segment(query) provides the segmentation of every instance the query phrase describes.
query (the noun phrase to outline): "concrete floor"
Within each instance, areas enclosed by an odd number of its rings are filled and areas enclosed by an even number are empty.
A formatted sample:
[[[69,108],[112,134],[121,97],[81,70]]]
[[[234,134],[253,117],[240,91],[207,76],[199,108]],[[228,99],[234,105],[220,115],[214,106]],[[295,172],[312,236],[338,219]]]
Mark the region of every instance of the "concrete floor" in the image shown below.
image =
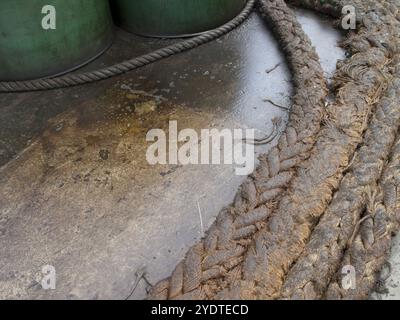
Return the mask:
[[[275,41],[261,19],[255,13],[244,25],[220,40],[117,78],[76,88],[36,93],[4,94],[0,96],[0,211],[0,298],[91,299],[123,299],[130,295],[136,279],[136,271],[145,269],[147,282],[154,283],[170,274],[187,249],[203,236],[199,214],[200,209],[205,230],[210,226],[220,209],[231,202],[238,187],[244,178],[234,174],[234,166],[150,166],[146,161],[146,133],[153,128],[167,129],[169,120],[177,120],[179,128],[255,128],[260,137],[271,131],[273,117],[289,118],[287,112],[265,101],[269,99],[282,106],[290,106],[291,76]],[[323,66],[328,76],[334,71],[337,59],[344,59],[344,53],[335,45],[340,36],[327,21],[310,13],[298,11],[300,20],[319,52]],[[172,41],[139,38],[119,30],[115,45],[102,57],[85,68],[90,69],[117,62],[159,48]],[[57,289],[48,291],[41,289],[41,266],[51,264],[57,271]],[[142,279],[130,298],[139,299],[145,296],[146,282]],[[271,145],[257,148],[257,153],[268,151]],[[265,72],[279,63],[279,67],[271,73]]]

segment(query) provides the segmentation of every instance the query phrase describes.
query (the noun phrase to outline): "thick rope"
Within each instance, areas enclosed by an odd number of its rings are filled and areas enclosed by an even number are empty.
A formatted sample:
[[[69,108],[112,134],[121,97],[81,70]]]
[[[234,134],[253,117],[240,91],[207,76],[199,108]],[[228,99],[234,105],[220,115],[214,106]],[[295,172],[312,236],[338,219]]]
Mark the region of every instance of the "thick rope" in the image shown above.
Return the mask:
[[[240,279],[231,284],[229,289],[221,293],[220,297],[241,298],[275,299],[280,297],[280,293],[284,280],[291,265],[296,261],[303,251],[317,222],[323,214],[331,200],[333,193],[338,187],[344,172],[361,140],[376,101],[378,101],[384,91],[388,75],[386,67],[390,60],[390,51],[372,44],[359,52],[352,48],[353,55],[350,59],[338,64],[338,69],[334,79],[334,85],[336,89],[336,102],[327,106],[327,115],[324,126],[318,136],[316,145],[309,159],[297,173],[285,196],[280,202],[277,209],[272,215],[268,225],[255,235],[253,244],[246,255]],[[376,29],[363,26],[356,36],[362,38],[366,36],[379,35]],[[371,3],[372,9],[376,5]]]
[[[353,235],[359,225],[363,212],[369,202],[367,210],[368,214],[374,213],[375,209],[371,204],[375,204],[378,191],[377,183],[390,152],[400,125],[400,99],[399,72],[394,72],[394,77],[384,97],[378,104],[375,112],[361,145],[337,191],[329,207],[313,232],[311,239],[301,257],[293,266],[285,282],[283,293],[283,298],[300,299],[319,299],[323,298],[327,286],[341,263],[343,253],[347,246],[353,247]],[[400,49],[400,24],[390,15],[397,10],[380,7],[374,10],[380,12],[379,19],[366,15],[365,22],[372,22],[368,34],[373,35],[383,44],[390,44],[391,60],[391,66],[398,69]],[[387,77],[393,77],[390,73]]]
[[[325,298],[330,299],[368,299],[371,292],[380,281],[380,272],[384,267],[387,262],[387,258],[390,253],[393,234],[398,233],[400,225],[400,136],[397,136],[397,141],[393,149],[390,161],[387,165],[379,184],[379,192],[375,200],[370,206],[372,212],[366,216],[360,227],[358,234],[347,250],[342,261],[336,277],[331,282],[326,293]],[[343,275],[342,271],[345,266],[351,266],[355,268],[355,287],[345,290],[342,285]],[[400,94],[397,89],[397,94]]]
[[[55,89],[80,85],[95,82],[117,76],[142,67],[166,58],[195,48],[212,41],[228,33],[243,23],[249,16],[253,9],[256,0],[248,0],[246,5],[239,15],[229,22],[218,28],[195,37],[166,47],[133,59],[108,67],[99,70],[82,73],[70,74],[54,78],[42,79],[26,81],[0,82],[0,92],[12,92],[35,91]]]
[[[377,19],[375,11],[381,13],[379,5],[371,1],[353,1],[363,13],[359,30],[346,44],[353,56],[339,65],[335,80],[337,95],[336,102],[328,106],[325,126],[318,135],[317,143],[312,151],[310,159],[281,180],[269,175],[272,169],[279,168],[279,162],[262,162],[253,178],[244,185],[245,194],[239,193],[234,208],[230,208],[221,213],[204,241],[191,249],[184,262],[179,265],[170,279],[161,282],[155,287],[151,297],[156,298],[279,298],[285,277],[290,267],[302,253],[314,228],[330,202],[357,147],[361,141],[376,103],[383,95],[390,76],[387,67],[395,49],[390,41],[392,34],[389,29],[393,26],[388,18],[387,28],[379,28],[383,21]],[[277,30],[285,29],[289,13],[283,2],[262,0],[262,9],[275,24]],[[242,237],[243,232],[236,238],[236,218],[246,219],[254,214],[261,216],[263,223],[256,219],[245,225],[248,232],[254,239],[249,248],[249,237]],[[259,196],[260,187],[257,183],[257,175],[264,170],[267,174],[263,185],[277,187],[278,191]],[[328,1],[335,6],[328,6],[324,0],[324,11],[340,16],[341,3],[337,1]],[[298,42],[293,34],[276,33],[283,41]],[[271,155],[279,155],[279,150],[275,149],[264,158],[271,159]],[[295,56],[288,54],[290,63],[296,64]],[[286,189],[287,194],[281,199],[276,198]],[[302,1],[302,4],[313,3],[318,1]],[[244,204],[237,213],[237,204]],[[277,210],[273,204],[280,200]],[[296,147],[290,150],[296,155]]]
[[[278,145],[260,159],[261,163],[255,174],[244,183],[237,195],[233,205],[221,211],[219,215],[204,240],[190,249],[184,261],[177,266],[171,277],[161,282],[153,288],[150,298],[157,299],[173,299],[214,298],[219,290],[232,280],[243,261],[244,255],[256,232],[263,227],[270,215],[273,208],[271,201],[275,201],[283,194],[286,187],[302,164],[308,157],[315,142],[315,137],[319,130],[321,121],[324,117],[325,101],[327,91],[322,69],[317,55],[309,39],[304,33],[293,12],[287,7],[283,1],[263,1],[263,13],[274,28],[283,48],[289,59],[293,75],[296,92],[293,98],[293,105],[289,123],[285,132],[280,139]]]

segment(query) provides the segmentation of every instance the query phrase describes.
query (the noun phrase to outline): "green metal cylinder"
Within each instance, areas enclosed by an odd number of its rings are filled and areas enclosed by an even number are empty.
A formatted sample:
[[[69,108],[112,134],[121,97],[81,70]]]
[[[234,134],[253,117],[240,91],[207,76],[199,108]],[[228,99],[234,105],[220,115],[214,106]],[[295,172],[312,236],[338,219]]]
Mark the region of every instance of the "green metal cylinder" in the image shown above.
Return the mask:
[[[123,28],[134,33],[147,36],[156,36],[167,37],[191,35],[200,33],[220,26],[236,16],[245,6],[247,0],[111,0],[114,16],[117,23]]]
[[[113,25],[108,0],[0,0],[0,81],[25,80],[55,75],[69,71],[81,66],[96,57],[109,47],[113,38]]]

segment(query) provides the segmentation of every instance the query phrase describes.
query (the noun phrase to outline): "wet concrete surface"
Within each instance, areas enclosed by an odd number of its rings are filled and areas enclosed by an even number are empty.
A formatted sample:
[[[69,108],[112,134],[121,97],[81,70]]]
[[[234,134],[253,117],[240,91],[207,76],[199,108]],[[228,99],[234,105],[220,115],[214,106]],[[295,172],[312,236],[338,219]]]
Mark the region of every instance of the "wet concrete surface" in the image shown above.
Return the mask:
[[[0,298],[103,299],[143,298],[149,283],[154,283],[169,274],[191,245],[201,238],[221,208],[230,203],[244,177],[235,175],[234,165],[195,165],[187,166],[165,165],[150,166],[145,157],[149,144],[145,139],[148,131],[157,127],[168,131],[168,121],[177,120],[179,129],[192,128],[198,131],[209,128],[255,128],[257,136],[264,136],[272,130],[272,118],[283,118],[282,131],[289,113],[274,104],[289,108],[292,90],[290,73],[273,37],[261,19],[255,13],[246,23],[230,34],[212,43],[117,78],[85,86],[47,92],[0,95],[0,229]],[[341,36],[326,20],[304,11],[298,11],[299,18],[317,49],[328,77],[335,68],[337,59],[344,59],[344,53],[335,45]],[[151,51],[175,40],[142,39],[119,30],[115,45],[102,57],[85,68],[93,69]],[[46,264],[56,268],[57,290],[43,290],[40,283],[43,276],[41,269]],[[144,270],[145,274],[132,294],[138,271]],[[258,154],[267,151],[273,144],[255,148]]]

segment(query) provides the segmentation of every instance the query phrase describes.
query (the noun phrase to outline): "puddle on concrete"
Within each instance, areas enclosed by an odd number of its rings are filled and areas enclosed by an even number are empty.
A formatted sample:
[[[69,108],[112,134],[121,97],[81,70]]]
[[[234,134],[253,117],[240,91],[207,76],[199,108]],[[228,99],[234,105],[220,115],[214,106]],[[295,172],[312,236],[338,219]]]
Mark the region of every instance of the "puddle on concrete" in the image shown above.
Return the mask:
[[[146,266],[148,282],[154,283],[169,274],[191,245],[201,238],[210,225],[221,208],[231,202],[238,187],[244,178],[234,174],[234,166],[189,166],[159,165],[152,167],[146,161],[146,133],[153,128],[168,130],[169,120],[177,120],[179,128],[192,128],[198,131],[204,128],[255,128],[260,137],[272,130],[272,119],[278,117],[287,120],[288,113],[266,101],[289,107],[292,90],[289,71],[274,39],[258,16],[254,15],[243,26],[221,39],[185,54],[179,55],[118,78],[83,87],[42,93],[0,96],[1,124],[13,123],[19,128],[13,132],[11,125],[3,127],[1,134],[6,164],[0,170],[0,298],[124,298],[129,294],[135,279],[135,271]],[[333,62],[344,57],[341,50],[332,50],[341,36],[325,21],[319,21],[314,15],[300,11],[300,18],[318,49],[327,74],[333,71]],[[99,65],[148,51],[162,45],[161,41],[148,39],[132,50],[136,38],[120,31],[114,48],[94,64]],[[41,267],[47,264],[55,266],[57,273],[57,291],[43,291],[40,285]],[[142,281],[131,298],[144,298],[146,284]],[[256,149],[257,153],[266,152],[270,145]],[[19,156],[6,163],[14,152]],[[26,143],[29,147],[20,152]],[[24,127],[18,121],[28,123]]]
[[[340,33],[336,32],[332,32],[332,28],[330,22],[332,18],[322,15],[317,15],[318,19],[315,19],[316,15],[312,12],[298,8],[297,12],[298,19],[304,30],[313,42],[322,64],[326,78],[331,79],[336,69],[336,64],[338,59],[345,59],[344,50],[337,45],[341,38]]]

